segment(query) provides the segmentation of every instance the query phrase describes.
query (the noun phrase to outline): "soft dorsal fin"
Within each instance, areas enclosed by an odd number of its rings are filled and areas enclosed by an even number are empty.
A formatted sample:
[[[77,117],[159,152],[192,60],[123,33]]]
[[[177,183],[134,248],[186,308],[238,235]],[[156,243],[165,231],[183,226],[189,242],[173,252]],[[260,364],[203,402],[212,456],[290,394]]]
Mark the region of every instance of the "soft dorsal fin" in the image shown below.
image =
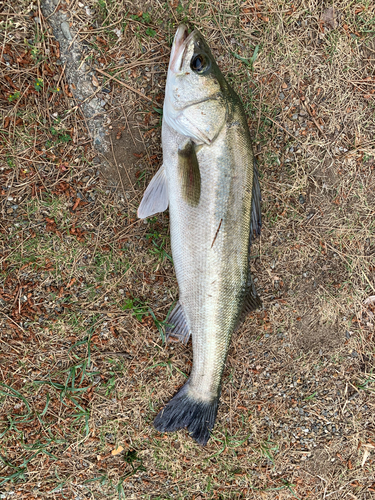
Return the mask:
[[[196,147],[192,141],[188,141],[183,147],[178,150],[178,168],[181,181],[181,190],[183,199],[191,206],[196,207],[199,203],[201,191],[201,180],[199,166],[196,151]]]
[[[184,312],[181,303],[178,301],[175,307],[167,319],[168,326],[166,328],[166,342],[180,341],[187,345],[191,333],[186,321],[185,313]]]
[[[166,175],[164,166],[162,165],[161,167],[152,179],[144,194],[137,213],[139,218],[143,219],[144,218],[149,217],[157,213],[165,211],[168,207],[169,201]]]
[[[250,312],[262,306],[262,302],[259,296],[256,291],[254,283],[249,269],[248,277],[247,288],[243,304],[242,312],[244,316],[245,315]]]
[[[250,231],[250,239],[249,252],[250,252],[252,239],[258,235],[260,235],[261,229],[261,195],[257,169],[255,160],[254,158],[253,171],[252,203]],[[250,253],[249,254],[249,262],[248,277],[245,296],[242,311],[242,316],[262,306],[262,302],[256,291],[250,270]]]
[[[257,168],[256,164],[256,160],[254,158],[253,169],[253,175],[252,198],[251,225],[250,226],[250,246],[253,239],[256,235],[260,235],[262,222],[261,217],[261,193],[260,188]]]

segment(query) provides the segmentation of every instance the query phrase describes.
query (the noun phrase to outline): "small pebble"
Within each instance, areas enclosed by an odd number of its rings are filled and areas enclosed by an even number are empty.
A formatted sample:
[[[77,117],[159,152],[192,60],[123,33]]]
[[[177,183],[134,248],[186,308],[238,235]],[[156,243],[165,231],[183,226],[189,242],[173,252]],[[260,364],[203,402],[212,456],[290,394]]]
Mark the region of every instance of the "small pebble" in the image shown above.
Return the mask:
[[[66,21],[65,21],[61,23],[60,27],[63,33],[65,38],[68,40],[72,40],[72,36],[70,32],[69,25]]]

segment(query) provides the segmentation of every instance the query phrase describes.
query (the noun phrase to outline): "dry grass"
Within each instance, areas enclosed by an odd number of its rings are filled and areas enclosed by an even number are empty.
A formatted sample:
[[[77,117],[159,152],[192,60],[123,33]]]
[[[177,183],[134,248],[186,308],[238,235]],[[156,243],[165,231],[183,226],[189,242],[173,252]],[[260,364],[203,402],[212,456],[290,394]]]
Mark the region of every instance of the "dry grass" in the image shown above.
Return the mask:
[[[37,5],[24,0],[5,5],[0,15],[0,107],[1,278],[0,297],[0,498],[114,498],[130,498],[369,499],[375,497],[374,346],[374,302],[366,299],[375,295],[375,141],[374,101],[375,7],[367,0],[335,2],[336,15],[332,16],[322,2],[219,2],[160,3],[99,0],[61,3],[86,46],[85,62],[97,71],[97,88],[108,115],[109,160],[122,181],[117,189],[109,188],[97,169],[100,159],[91,146],[85,123],[58,60],[59,50]],[[217,423],[208,446],[200,449],[183,431],[166,436],[155,432],[151,423],[158,409],[175,392],[191,369],[191,345],[163,347],[163,320],[177,295],[177,287],[170,258],[167,213],[144,222],[136,220],[136,210],[146,185],[161,162],[160,117],[170,44],[178,21],[189,22],[203,31],[225,75],[244,100],[260,169],[263,198],[263,234],[253,248],[253,269],[265,308],[252,314],[233,338],[225,372],[222,397]]]

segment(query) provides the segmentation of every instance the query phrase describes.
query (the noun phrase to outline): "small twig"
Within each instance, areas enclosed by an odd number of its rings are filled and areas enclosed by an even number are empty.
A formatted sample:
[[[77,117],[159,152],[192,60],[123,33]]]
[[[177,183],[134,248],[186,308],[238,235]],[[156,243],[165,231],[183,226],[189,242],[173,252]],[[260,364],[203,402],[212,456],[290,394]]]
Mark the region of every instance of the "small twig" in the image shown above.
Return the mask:
[[[151,160],[146,144],[145,144],[143,136],[140,130],[139,125],[138,127],[139,134],[141,138],[141,139],[147,155],[150,167],[152,167],[152,163]]]
[[[59,86],[64,74],[66,66],[66,63],[65,63],[61,70],[59,78],[56,85],[56,88],[59,88]],[[56,97],[58,93],[54,93],[53,95],[52,93],[52,98],[50,102],[52,103],[55,98]]]
[[[126,123],[127,126],[131,137],[134,145],[136,146],[136,143],[130,128],[127,117],[125,110],[121,102],[121,107],[123,111],[124,116]]]
[[[230,48],[227,41],[225,36],[217,19],[213,8],[211,2],[210,3],[210,9],[214,18],[216,24],[222,36],[226,46],[230,51]]]
[[[123,82],[114,77],[113,77],[104,71],[98,68],[96,68],[95,71],[97,71],[107,77],[115,81],[129,90],[135,93],[144,98],[150,102],[156,105],[156,103],[150,98]]]
[[[292,134],[279,123],[274,120],[268,116],[266,115],[264,115],[265,117],[279,127],[283,130],[294,139],[300,142],[301,139],[300,139]]]
[[[132,268],[129,265],[129,267],[121,277],[117,280],[99,297],[92,302],[93,305],[101,301],[102,298],[107,294],[114,288],[116,287],[119,282],[123,279]],[[86,305],[91,302],[89,301],[87,301],[81,304],[80,310],[84,305]]]
[[[101,214],[99,214],[99,222],[97,230],[97,234],[95,244],[94,250],[91,257],[90,261],[90,265],[92,263],[95,255],[98,243],[100,233],[101,219]]]
[[[128,233],[129,229],[133,226],[140,223],[141,221],[141,219],[137,219],[136,221],[128,225],[125,230],[117,234],[114,238],[115,241],[119,239]]]
[[[304,107],[310,116],[314,123],[321,133],[326,140],[327,140],[327,138],[324,132],[319,124],[315,118],[312,114],[309,107],[307,103],[302,102],[303,107]]]
[[[367,91],[361,88],[361,87],[357,85],[352,81],[350,83],[355,87],[361,91],[361,92],[365,93]],[[375,97],[374,95],[368,94],[373,100]]]
[[[7,342],[3,341],[0,337],[0,342],[4,343],[5,344],[9,347],[14,350],[19,354],[20,352],[21,351],[15,348]],[[3,312],[2,314],[4,314]],[[9,319],[11,319],[10,317]]]
[[[17,289],[16,297],[15,298],[11,307],[13,309],[19,297],[21,288],[21,285],[19,285]]]
[[[0,313],[4,316],[20,329],[25,335],[28,335],[26,331],[19,325],[10,317],[6,314],[4,312],[0,311]]]
[[[31,234],[30,236],[26,238],[27,239],[23,241],[14,249],[7,255],[3,257],[0,261],[0,264],[2,264],[2,262],[6,260],[21,246],[32,237]]]
[[[101,357],[108,356],[117,356],[132,360],[133,358],[129,353],[125,352],[103,352],[99,353],[100,358]]]

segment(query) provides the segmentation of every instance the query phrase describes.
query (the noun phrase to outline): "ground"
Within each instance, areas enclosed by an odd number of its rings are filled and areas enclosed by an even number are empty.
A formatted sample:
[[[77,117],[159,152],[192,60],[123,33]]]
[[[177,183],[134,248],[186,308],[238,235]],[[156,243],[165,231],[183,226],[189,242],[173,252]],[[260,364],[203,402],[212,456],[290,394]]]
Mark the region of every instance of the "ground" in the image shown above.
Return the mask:
[[[94,118],[83,115],[88,108],[70,74],[50,26],[54,18],[43,14],[39,1],[4,2],[0,15],[0,142],[0,344],[0,498],[49,499],[170,499],[366,499],[375,498],[374,343],[375,286],[375,73],[375,5],[369,0],[340,0],[332,4],[311,0],[286,1],[156,2],[96,0],[54,1],[54,14],[64,15],[73,38],[69,42],[81,44],[87,87],[96,99]],[[164,346],[164,321],[178,293],[171,257],[167,212],[141,222],[135,214],[145,188],[162,161],[160,133],[164,86],[171,42],[180,21],[201,29],[228,81],[244,101],[261,177],[263,232],[252,247],[252,270],[264,307],[249,315],[233,337],[223,379],[221,403],[213,434],[206,448],[195,444],[184,430],[170,434],[158,434],[151,424],[157,412],[182,384],[191,368],[192,344]],[[103,142],[94,145],[97,131],[91,120],[103,127]]]

